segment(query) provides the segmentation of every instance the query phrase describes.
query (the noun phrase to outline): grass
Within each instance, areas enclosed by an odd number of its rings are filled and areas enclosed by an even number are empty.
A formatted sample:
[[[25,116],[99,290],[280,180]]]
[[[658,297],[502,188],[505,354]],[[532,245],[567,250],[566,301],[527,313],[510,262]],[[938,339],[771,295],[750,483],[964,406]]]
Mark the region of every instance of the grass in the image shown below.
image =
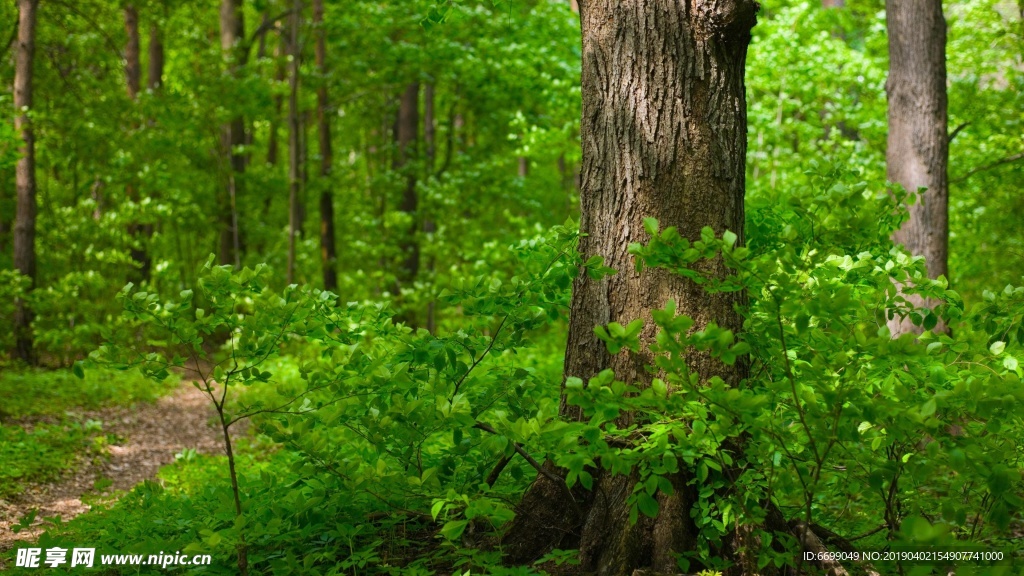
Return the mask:
[[[53,370],[33,369],[11,370],[0,366],[0,422],[40,416],[55,415],[61,416],[70,411],[95,410],[112,406],[128,406],[140,401],[154,401],[174,388],[178,382],[173,377],[162,383],[156,383],[134,370],[120,371],[95,369],[86,371],[84,378],[79,379],[69,370]]]
[[[5,463],[0,469],[0,497],[7,497],[20,493],[27,482],[45,482],[55,480],[65,471],[73,468],[79,456],[90,444],[90,432],[83,426],[66,423],[57,424],[39,424],[32,427],[30,432],[20,426],[0,426],[0,462]]]
[[[156,480],[143,482],[114,502],[96,504],[92,510],[66,522],[53,518],[46,518],[48,529],[33,546],[44,548],[55,546],[69,548],[87,543],[97,549],[97,560],[101,554],[154,554],[181,551],[191,554],[208,553],[214,556],[214,564],[197,572],[218,574],[236,574],[233,536],[236,524],[225,456],[198,454],[184,450],[175,462],[161,468]],[[297,477],[292,470],[294,459],[288,454],[274,449],[265,439],[245,437],[238,440],[236,456],[242,472],[240,479],[247,509],[263,513],[250,528],[250,542],[262,551],[285,519],[274,520],[270,510],[289,503],[283,497]],[[108,568],[107,574],[168,574],[158,566]],[[14,568],[16,550],[0,553],[0,566],[6,565],[10,574],[31,574],[39,570]],[[49,572],[55,574],[76,574],[66,566]],[[254,553],[254,561],[266,562],[262,552]],[[295,538],[302,542],[313,537],[304,532]],[[300,550],[299,543],[292,543],[295,550]]]
[[[116,406],[128,406],[141,401],[152,401],[176,387],[176,379],[156,384],[135,371],[90,370],[83,379],[76,378],[69,370],[53,371],[34,369],[14,370],[0,366],[0,463],[0,499],[20,494],[28,484],[53,481],[78,466],[82,455],[96,454],[105,437],[101,422],[87,419],[81,412]]]

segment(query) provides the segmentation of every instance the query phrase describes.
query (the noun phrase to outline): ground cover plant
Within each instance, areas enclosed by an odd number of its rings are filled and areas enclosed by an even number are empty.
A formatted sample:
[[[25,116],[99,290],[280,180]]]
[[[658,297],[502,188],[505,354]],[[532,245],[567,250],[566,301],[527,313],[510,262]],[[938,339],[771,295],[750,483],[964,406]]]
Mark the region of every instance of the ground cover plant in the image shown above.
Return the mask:
[[[1024,7],[1001,0],[900,1],[598,0],[434,1],[223,0],[214,2],[20,0],[0,10],[12,41],[0,70],[11,119],[0,135],[0,319],[0,514],[0,568],[13,574],[439,574],[657,576],[1024,574],[1024,304],[1019,231]],[[122,486],[116,465],[81,490],[68,485],[82,466],[136,451],[163,465]],[[76,517],[42,514],[27,503],[50,490],[80,504]],[[71,550],[95,549],[88,567]]]
[[[0,373],[0,395],[5,399],[0,414],[0,454],[5,465],[0,474],[0,498],[15,497],[24,490],[26,483],[42,483],[55,480],[80,466],[86,458],[101,458],[106,445],[111,441],[102,420],[90,417],[92,412],[112,406],[130,406],[137,402],[153,401],[170,388],[166,382],[149,378],[136,371],[97,371],[79,379],[69,371],[24,370]]]

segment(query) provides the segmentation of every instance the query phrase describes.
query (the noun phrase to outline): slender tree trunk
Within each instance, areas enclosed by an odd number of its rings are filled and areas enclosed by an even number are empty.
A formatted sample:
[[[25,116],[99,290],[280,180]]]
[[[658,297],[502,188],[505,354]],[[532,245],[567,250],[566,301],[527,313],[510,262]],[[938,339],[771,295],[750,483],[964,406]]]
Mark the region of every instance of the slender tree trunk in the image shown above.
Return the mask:
[[[221,127],[222,147],[222,157],[229,162],[226,172],[226,193],[220,199],[220,264],[232,265],[237,268],[241,266],[241,243],[238,210],[238,198],[242,192],[242,178],[245,167],[245,159],[243,154],[236,149],[245,143],[244,120],[240,114]],[[221,48],[232,76],[237,76],[243,59],[240,50],[244,37],[243,0],[221,0],[220,15]],[[236,549],[238,571],[243,576],[247,576],[248,572],[247,545],[243,536]]]
[[[308,150],[309,119],[310,115],[308,110],[304,110],[299,115],[299,180],[300,184],[299,188],[298,205],[298,222],[297,233],[300,238],[304,237],[305,226],[307,215],[308,167],[308,161],[309,157]]]
[[[266,162],[272,166],[276,166],[278,161],[279,147],[279,140],[278,136],[281,113],[283,105],[283,98],[280,94],[274,95],[274,113],[270,120],[267,155]],[[281,65],[282,46],[285,42],[283,37],[275,48],[273,53],[276,64],[275,81],[280,84],[285,80],[286,74],[285,66]]]
[[[13,219],[15,210],[9,210],[5,209],[0,211],[0,253],[7,253],[11,246],[10,242],[12,230]],[[0,191],[0,205],[6,205],[9,200],[15,200],[9,195],[11,191],[4,186]],[[4,170],[0,170],[0,182],[8,182],[8,173]]]
[[[147,87],[150,92],[154,94],[158,92],[163,84],[163,74],[165,59],[164,50],[159,25],[155,22],[150,24],[149,34],[148,57]],[[144,257],[140,276],[147,281],[151,278],[152,268],[152,258],[148,252],[142,251],[140,256]],[[140,232],[147,242],[152,238],[155,226],[151,223],[142,224]],[[155,125],[154,119],[149,119],[149,126]]]
[[[129,99],[136,100],[141,87],[141,66],[138,12],[134,5],[125,5],[124,12],[125,27],[127,40],[125,50],[125,66],[126,88]]]
[[[886,86],[888,102],[887,179],[913,193],[922,187],[927,189],[918,201],[909,207],[909,219],[893,237],[894,242],[902,244],[914,255],[924,256],[930,278],[948,275],[948,150],[946,72],[945,57],[946,27],[940,0],[886,0],[886,10],[890,57],[890,70]],[[921,332],[907,319],[896,318],[888,324],[894,335],[910,331]],[[917,296],[907,296],[914,304],[925,304]]]
[[[245,169],[245,156],[238,149],[245,144],[245,119],[239,115],[221,127],[222,153],[229,165],[226,169],[225,186],[225,193],[219,200],[220,240],[219,259],[221,263],[239,267],[241,263],[241,238],[238,208],[238,198],[243,194],[243,181]],[[221,0],[220,17],[221,46],[232,74],[236,76],[242,63],[242,56],[240,49],[244,36],[243,0]]]
[[[434,173],[436,158],[436,116],[435,109],[436,99],[435,92],[436,90],[433,81],[424,85],[424,138],[425,152],[424,157],[426,166],[425,173],[425,177],[428,177]]]
[[[149,32],[148,67],[148,88],[152,91],[156,91],[163,85],[163,75],[165,59],[164,48],[161,36],[159,25],[155,22],[151,24]]]
[[[581,257],[601,256],[619,274],[596,281],[583,273],[574,282],[564,376],[588,379],[605,369],[615,370],[616,378],[643,387],[651,381],[645,367],[654,364],[650,351],[609,355],[594,333],[595,325],[645,319],[641,342],[651,344],[656,332],[649,312],[674,299],[679,313],[693,317],[697,330],[712,322],[738,332],[743,322],[736,309],[741,297],[735,293],[708,294],[691,281],[658,269],[637,271],[626,247],[632,242],[647,242],[642,219],[655,216],[663,226],[676,226],[681,235],[696,241],[705,225],[720,235],[729,229],[743,239],[746,140],[745,57],[758,5],[751,0],[697,0],[685,3],[668,0],[588,0],[581,5],[583,45],[582,99]],[[627,500],[637,479],[596,470],[594,490],[576,490],[577,510],[566,501],[565,490],[540,475],[523,498],[516,518],[503,543],[511,562],[529,563],[551,548],[580,548],[581,570],[604,576],[629,576],[638,568],[671,575],[678,572],[674,555],[696,549],[698,532],[689,515],[699,496],[687,470],[670,479],[676,489],[672,496],[659,495],[660,516],[630,524]],[[715,375],[735,386],[746,376],[746,364],[725,365],[699,352],[687,359],[702,382]],[[743,529],[713,552],[737,563],[729,574],[755,574],[754,557],[741,551],[752,544]],[[720,259],[702,263],[704,274],[723,277],[728,271]],[[579,409],[567,405],[563,394],[561,413],[566,419],[581,419]]]
[[[299,201],[301,190],[301,156],[300,151],[301,139],[298,100],[300,64],[299,33],[302,5],[302,0],[294,0],[292,4],[292,12],[290,19],[288,49],[291,57],[290,64],[288,112],[289,144],[289,230],[287,276],[287,283],[294,283],[295,274],[296,242],[300,225]]]
[[[21,139],[20,157],[16,166],[16,176],[17,202],[14,229],[14,268],[30,279],[29,290],[34,289],[37,278],[37,265],[35,239],[37,205],[36,192],[34,136],[29,112],[32,108],[33,70],[37,0],[18,0],[19,17],[15,58],[14,98],[15,118],[15,129]],[[33,313],[25,299],[20,298],[15,301],[14,321],[15,343],[15,357],[30,364],[36,362],[31,325]]]
[[[433,177],[435,168],[436,152],[435,84],[429,81],[424,88],[424,129],[425,161],[426,167],[425,176],[428,180]],[[426,308],[425,329],[432,334],[436,334],[436,302],[432,299],[427,302]],[[423,230],[427,238],[431,238],[436,230],[435,221],[428,219],[424,219]],[[427,260],[427,271],[432,282],[436,263],[432,253]]]
[[[832,8],[843,8],[845,5],[845,0],[822,0],[822,6],[827,9]]]
[[[336,293],[338,286],[337,261],[333,199],[333,193],[330,179],[333,159],[331,140],[329,104],[327,86],[328,68],[326,58],[326,42],[324,26],[324,13],[323,0],[313,0],[313,20],[317,35],[315,55],[317,65],[321,78],[321,84],[317,90],[318,111],[318,138],[319,136],[321,190],[319,200],[321,257],[324,289]]]
[[[393,168],[400,173],[405,172],[405,185],[399,209],[410,217],[412,223],[400,242],[401,260],[396,276],[395,298],[399,298],[401,289],[412,284],[418,275],[420,260],[420,249],[417,237],[419,219],[417,215],[418,202],[415,173],[407,168],[407,163],[416,156],[419,125],[419,98],[420,86],[418,82],[413,82],[407,86],[400,100],[395,132],[397,147]],[[411,326],[416,326],[416,316],[412,310],[405,310],[398,318]]]
[[[124,9],[125,28],[126,32],[125,65],[126,91],[129,99],[133,102],[137,101],[141,86],[141,59],[138,11],[134,5],[126,5]],[[134,282],[149,281],[151,269],[151,260],[145,247],[146,237],[144,225],[136,221],[129,224],[128,229],[132,242],[130,253],[131,257],[137,268],[130,275]],[[140,200],[139,183],[132,175],[135,171],[131,169],[126,186],[126,196],[138,206]],[[136,131],[139,127],[137,122],[133,121],[132,129]]]
[[[524,178],[528,176],[529,172],[529,159],[524,156],[519,156],[517,159],[517,176],[520,178]]]

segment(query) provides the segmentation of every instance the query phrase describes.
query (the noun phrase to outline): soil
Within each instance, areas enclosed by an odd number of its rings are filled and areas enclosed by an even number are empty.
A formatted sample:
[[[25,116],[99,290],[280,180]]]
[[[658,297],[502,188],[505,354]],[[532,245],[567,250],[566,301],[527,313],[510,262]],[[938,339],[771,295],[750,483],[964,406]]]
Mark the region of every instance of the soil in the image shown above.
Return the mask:
[[[46,528],[45,517],[59,516],[63,522],[89,510],[90,506],[83,502],[83,497],[105,498],[95,489],[97,481],[111,484],[103,488],[103,492],[109,494],[108,501],[147,479],[154,479],[160,467],[174,461],[176,454],[189,447],[200,453],[223,453],[223,440],[219,429],[210,424],[215,414],[207,397],[190,384],[183,384],[178,390],[154,403],[84,412],[82,418],[102,421],[104,433],[112,435],[116,443],[105,447],[105,455],[85,458],[75,470],[60,480],[49,484],[31,485],[21,494],[8,500],[0,499],[0,552],[13,548],[21,541],[35,540]],[[10,528],[33,509],[39,511],[32,525],[16,534]]]

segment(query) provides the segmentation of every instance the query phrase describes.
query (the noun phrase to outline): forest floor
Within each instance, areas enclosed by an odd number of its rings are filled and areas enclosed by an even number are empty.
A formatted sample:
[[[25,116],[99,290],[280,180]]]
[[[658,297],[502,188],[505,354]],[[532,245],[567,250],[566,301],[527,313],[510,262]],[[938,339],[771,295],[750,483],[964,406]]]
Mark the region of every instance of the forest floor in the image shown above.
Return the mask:
[[[35,540],[46,528],[45,517],[59,516],[63,522],[89,510],[91,502],[110,502],[144,480],[155,478],[160,467],[174,461],[175,455],[186,449],[210,454],[223,452],[221,432],[211,425],[212,410],[208,398],[191,384],[183,383],[177,390],[153,403],[138,403],[132,406],[81,412],[83,418],[102,422],[103,430],[114,441],[105,447],[104,455],[84,458],[76,470],[55,482],[28,486],[24,492],[7,500],[0,499],[0,553],[15,546],[17,542]],[[16,534],[10,529],[34,509],[39,511],[31,526]]]

